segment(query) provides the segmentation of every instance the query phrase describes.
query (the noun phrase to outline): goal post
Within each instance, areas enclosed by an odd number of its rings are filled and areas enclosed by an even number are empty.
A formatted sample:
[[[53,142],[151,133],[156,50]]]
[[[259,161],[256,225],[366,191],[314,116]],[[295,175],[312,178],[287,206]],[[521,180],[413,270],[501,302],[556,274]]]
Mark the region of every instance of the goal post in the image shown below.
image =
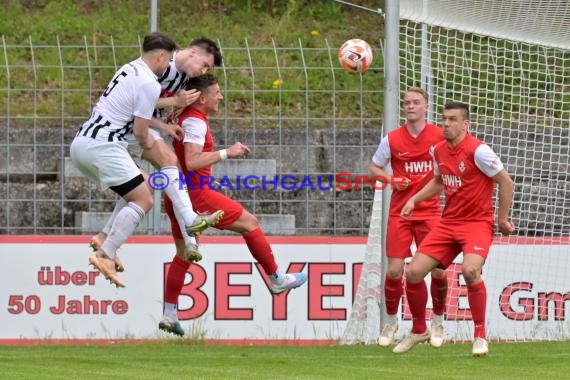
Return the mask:
[[[450,100],[466,102],[471,108],[471,132],[492,147],[498,154],[516,184],[511,216],[516,228],[515,235],[508,238],[496,237],[483,272],[488,291],[487,310],[487,331],[490,339],[526,340],[570,338],[570,177],[570,6],[568,1],[492,0],[400,0],[399,62],[400,100],[409,86],[422,86],[429,92],[431,104],[429,122],[440,123],[443,105]],[[472,339],[472,323],[460,266],[462,259],[461,254],[448,271],[449,288],[446,315],[446,340]],[[354,306],[341,341],[345,343],[375,343],[379,335],[381,312],[373,316],[373,308],[367,306],[367,295],[375,292],[363,286],[372,280],[361,278]],[[369,239],[362,276],[384,277],[367,268],[382,268],[383,255],[376,251],[385,235],[379,234],[375,202],[372,214]],[[410,330],[411,320],[404,296],[399,314],[401,321],[398,337]],[[369,326],[368,319],[378,321],[364,333],[354,326]],[[378,303],[383,304],[383,283],[377,291]],[[498,198],[495,192],[494,204],[496,211]]]
[[[386,245],[384,237],[386,232],[388,212],[391,192],[388,185],[384,191],[376,190],[374,194],[369,233],[361,275],[356,296],[347,326],[341,339],[341,343],[348,344],[360,343],[373,344],[378,341],[385,308],[381,298],[381,290],[386,270],[386,263],[382,258],[385,254]],[[385,134],[399,126],[399,90],[400,86],[399,69],[399,43],[398,39],[399,29],[399,0],[386,2],[385,22],[384,67],[384,105],[383,128]]]

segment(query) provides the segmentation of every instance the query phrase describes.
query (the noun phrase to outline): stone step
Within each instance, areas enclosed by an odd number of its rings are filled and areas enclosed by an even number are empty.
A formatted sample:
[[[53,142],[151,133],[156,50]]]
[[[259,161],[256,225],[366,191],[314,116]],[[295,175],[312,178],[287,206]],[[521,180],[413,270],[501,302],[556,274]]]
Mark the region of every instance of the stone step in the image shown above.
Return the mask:
[[[224,176],[226,176],[231,180],[235,180],[238,174],[242,178],[249,175],[259,176],[257,177],[266,176],[272,176],[276,175],[276,160],[270,159],[230,159],[218,163],[212,166],[212,175],[218,180]]]
[[[12,180],[17,181],[22,178],[24,182],[29,179],[33,179],[34,175],[41,178],[54,177],[57,175],[58,168],[57,164],[60,160],[62,151],[54,148],[46,149],[37,148],[35,156],[33,147],[11,146],[9,150],[7,146],[0,146],[0,176],[10,176]]]
[[[248,175],[263,176],[271,176],[276,175],[276,161],[271,159],[230,159],[217,164],[212,167],[213,176],[218,180],[225,176],[227,176],[232,181],[236,179],[239,174],[242,178]],[[60,160],[58,163],[58,179],[61,179],[61,176],[70,177],[81,177],[82,175],[75,167],[70,157],[66,157],[63,161],[63,166]]]
[[[63,161],[63,165],[61,161],[58,162],[58,180],[63,180],[64,178],[63,177],[67,178],[78,177],[83,177],[83,176],[80,172],[74,165],[71,158],[69,157],[65,157]]]
[[[289,215],[267,214],[265,215],[256,215],[261,227],[267,235],[295,235],[295,215]],[[103,227],[111,215],[111,212],[75,212],[75,229],[78,234],[89,234],[99,232]],[[135,234],[148,234],[152,229],[150,223],[150,219],[147,215],[137,228]],[[161,234],[170,235],[171,231],[170,226],[170,222],[166,214],[161,214],[160,231]],[[235,233],[229,231],[223,231],[215,229],[208,229],[203,235],[231,235]]]

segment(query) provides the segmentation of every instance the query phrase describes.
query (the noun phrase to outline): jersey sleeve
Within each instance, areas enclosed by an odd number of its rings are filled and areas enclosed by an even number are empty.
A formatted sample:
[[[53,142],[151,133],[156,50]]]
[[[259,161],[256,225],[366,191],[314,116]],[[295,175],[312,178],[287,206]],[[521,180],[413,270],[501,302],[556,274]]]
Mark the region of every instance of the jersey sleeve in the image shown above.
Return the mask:
[[[483,173],[489,177],[493,177],[494,176],[501,171],[504,167],[498,156],[495,153],[489,146],[485,144],[481,144],[475,151],[474,156],[474,160],[476,165]]]
[[[147,120],[151,120],[158,100],[160,95],[160,85],[158,82],[154,82],[148,81],[137,88],[134,100],[134,110],[133,115]]]
[[[375,153],[372,158],[372,162],[376,165],[382,168],[386,167],[390,161],[391,156],[391,152],[389,144],[388,138],[386,135],[381,141]]]
[[[207,129],[206,123],[201,119],[193,117],[188,117],[183,121],[182,126],[184,130],[184,143],[192,143],[204,146]]]
[[[430,150],[430,154],[432,158],[434,165],[434,176],[439,176],[440,174],[438,162],[436,158],[435,152],[435,148],[432,150]]]

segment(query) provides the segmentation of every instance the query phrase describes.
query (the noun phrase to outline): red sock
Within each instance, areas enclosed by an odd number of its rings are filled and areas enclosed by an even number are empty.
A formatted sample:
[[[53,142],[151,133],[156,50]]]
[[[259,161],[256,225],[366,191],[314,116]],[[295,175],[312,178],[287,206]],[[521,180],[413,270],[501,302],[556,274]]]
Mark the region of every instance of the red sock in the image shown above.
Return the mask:
[[[402,277],[394,279],[386,277],[385,282],[384,289],[386,310],[388,315],[393,315],[397,314],[400,302],[403,292],[403,288]]]
[[[486,307],[487,296],[486,287],[483,281],[482,281],[477,284],[469,286],[467,286],[468,294],[468,300],[471,312],[475,327],[474,332],[474,336],[475,338],[479,337],[485,339],[486,339],[485,321]]]
[[[412,333],[417,334],[422,334],[427,331],[426,318],[426,308],[428,295],[426,283],[423,280],[418,283],[414,283],[406,282],[406,292],[407,300],[413,319]]]
[[[250,252],[256,260],[260,263],[264,270],[268,275],[275,273],[277,269],[277,265],[273,255],[272,250],[263,233],[263,232],[259,226],[258,228],[254,230],[243,235]]]
[[[190,263],[182,259],[177,256],[175,256],[169,268],[167,275],[165,287],[165,294],[164,298],[165,302],[174,304],[178,304],[178,298],[183,287],[185,278],[186,272],[190,265]]]
[[[441,278],[437,278],[432,275],[431,280],[431,288],[430,288],[433,306],[433,313],[440,316],[444,314],[445,310],[445,305],[448,287],[447,280],[445,276]]]

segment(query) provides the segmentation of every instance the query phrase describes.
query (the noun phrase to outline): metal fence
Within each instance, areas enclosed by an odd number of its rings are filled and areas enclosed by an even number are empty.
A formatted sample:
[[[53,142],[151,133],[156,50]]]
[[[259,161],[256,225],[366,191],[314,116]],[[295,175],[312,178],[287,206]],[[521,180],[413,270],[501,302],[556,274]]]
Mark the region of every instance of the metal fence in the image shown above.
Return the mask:
[[[338,46],[332,46],[325,40],[321,47],[314,41],[299,41],[296,46],[278,46],[274,40],[271,46],[255,47],[246,38],[242,46],[222,47],[224,66],[215,69],[225,98],[218,114],[210,118],[216,146],[228,146],[239,140],[252,148],[251,160],[273,160],[277,179],[291,174],[300,182],[308,175],[316,186],[317,177],[327,178],[340,172],[355,174],[366,173],[370,157],[381,138],[382,73],[380,58],[366,74],[350,74],[341,69],[336,56]],[[77,213],[111,212],[116,198],[111,191],[101,192],[92,184],[74,173],[69,158],[69,145],[77,129],[88,116],[91,108],[118,67],[140,55],[141,39],[130,45],[116,45],[111,37],[106,42],[84,40],[80,45],[62,45],[56,36],[52,45],[35,45],[31,37],[28,44],[13,44],[2,36],[0,67],[0,233],[11,234],[70,234],[87,232]],[[371,190],[315,190],[304,188],[300,190],[225,190],[226,194],[237,200],[255,214],[294,216],[295,234],[362,235],[367,234],[373,194]],[[144,228],[147,233],[157,233],[166,227],[158,225],[160,208],[155,206]],[[374,42],[377,58],[382,46]]]

